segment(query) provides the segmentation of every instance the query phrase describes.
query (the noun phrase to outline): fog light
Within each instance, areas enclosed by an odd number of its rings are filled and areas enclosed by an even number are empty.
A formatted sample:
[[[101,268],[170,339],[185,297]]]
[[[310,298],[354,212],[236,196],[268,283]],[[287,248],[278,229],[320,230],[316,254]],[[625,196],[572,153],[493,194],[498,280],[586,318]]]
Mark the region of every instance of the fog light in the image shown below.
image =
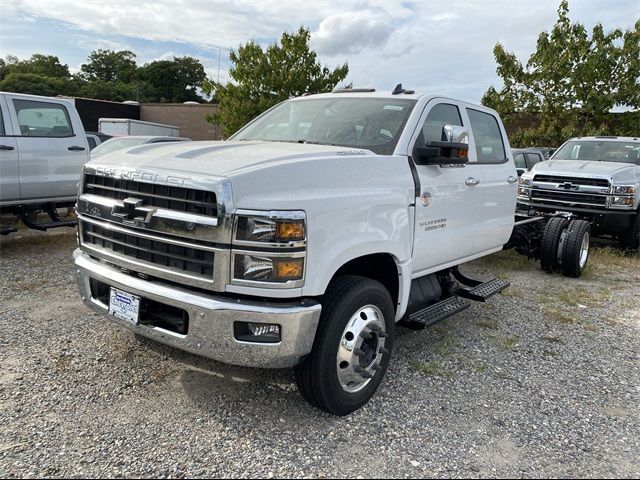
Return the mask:
[[[272,324],[253,323],[245,322],[235,322],[234,327],[234,335],[237,341],[260,343],[279,343],[281,340],[281,329],[280,325]]]

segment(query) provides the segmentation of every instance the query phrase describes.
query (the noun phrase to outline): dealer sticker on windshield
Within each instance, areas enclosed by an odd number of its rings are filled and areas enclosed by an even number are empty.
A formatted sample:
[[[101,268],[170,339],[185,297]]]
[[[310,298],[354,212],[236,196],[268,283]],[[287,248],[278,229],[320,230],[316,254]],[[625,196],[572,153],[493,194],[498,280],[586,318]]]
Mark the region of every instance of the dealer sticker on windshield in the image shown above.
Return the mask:
[[[138,323],[140,301],[140,297],[132,295],[112,287],[110,291],[109,314],[114,316],[119,319],[127,321],[135,325]]]

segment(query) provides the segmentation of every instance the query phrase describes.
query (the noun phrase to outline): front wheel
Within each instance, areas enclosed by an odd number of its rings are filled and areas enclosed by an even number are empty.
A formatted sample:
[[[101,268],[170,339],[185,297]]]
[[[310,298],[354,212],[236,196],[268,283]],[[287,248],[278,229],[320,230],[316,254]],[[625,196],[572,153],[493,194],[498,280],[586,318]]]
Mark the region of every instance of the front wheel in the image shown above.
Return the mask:
[[[322,313],[312,352],[295,370],[296,382],[303,397],[313,405],[332,414],[343,416],[353,412],[369,401],[379,386],[387,369],[393,345],[394,333],[394,310],[391,298],[385,287],[377,281],[357,276],[344,276],[336,279],[329,287],[322,301]]]

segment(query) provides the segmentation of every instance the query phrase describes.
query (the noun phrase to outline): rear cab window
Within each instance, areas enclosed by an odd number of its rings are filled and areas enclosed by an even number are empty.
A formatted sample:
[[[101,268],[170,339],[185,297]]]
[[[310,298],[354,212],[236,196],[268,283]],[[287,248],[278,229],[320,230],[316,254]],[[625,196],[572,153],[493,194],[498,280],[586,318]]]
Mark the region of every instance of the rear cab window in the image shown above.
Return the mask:
[[[518,154],[514,155],[514,160],[516,168],[521,169],[527,169],[527,164],[526,166],[525,158],[523,153],[516,153]]]
[[[21,136],[30,137],[69,137],[74,136],[74,134],[69,114],[65,106],[61,104],[19,99],[14,99],[13,102],[18,120]]]
[[[470,108],[466,108],[469,118],[473,135],[477,157],[478,164],[501,164],[507,161],[503,138],[497,118],[491,114]]]

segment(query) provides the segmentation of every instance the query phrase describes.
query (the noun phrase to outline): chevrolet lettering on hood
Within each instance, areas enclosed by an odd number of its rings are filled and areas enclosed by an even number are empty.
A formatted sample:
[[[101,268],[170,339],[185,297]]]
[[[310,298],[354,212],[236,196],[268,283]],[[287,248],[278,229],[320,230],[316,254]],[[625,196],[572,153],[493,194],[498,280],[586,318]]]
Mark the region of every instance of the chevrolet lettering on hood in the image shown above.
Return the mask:
[[[185,182],[191,179],[190,177],[185,177],[134,170],[127,170],[114,168],[102,167],[99,166],[95,168],[95,174],[105,177],[124,179],[125,180],[138,181],[146,183],[163,184],[177,186],[183,186]]]

